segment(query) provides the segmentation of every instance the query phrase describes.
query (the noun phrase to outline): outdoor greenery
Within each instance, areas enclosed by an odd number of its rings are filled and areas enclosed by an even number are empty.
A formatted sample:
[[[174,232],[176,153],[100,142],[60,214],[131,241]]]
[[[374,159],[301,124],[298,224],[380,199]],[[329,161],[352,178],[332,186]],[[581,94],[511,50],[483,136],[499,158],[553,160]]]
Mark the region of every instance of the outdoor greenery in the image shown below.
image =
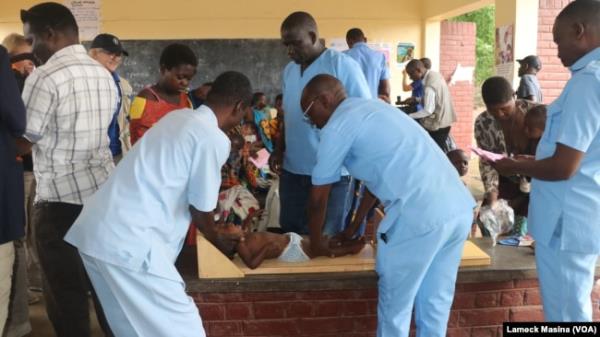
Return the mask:
[[[478,88],[486,78],[494,75],[494,64],[495,34],[495,7],[491,5],[472,12],[461,15],[449,20],[457,22],[472,22],[476,24],[476,57],[475,80],[475,86]]]

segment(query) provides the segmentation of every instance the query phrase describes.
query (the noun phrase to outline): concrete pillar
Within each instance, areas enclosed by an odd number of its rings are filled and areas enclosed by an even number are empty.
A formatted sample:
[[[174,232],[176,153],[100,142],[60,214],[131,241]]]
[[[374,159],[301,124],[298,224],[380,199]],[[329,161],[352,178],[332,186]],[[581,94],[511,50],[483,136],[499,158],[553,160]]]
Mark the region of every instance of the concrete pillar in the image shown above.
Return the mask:
[[[507,77],[515,86],[518,82],[518,78],[517,74],[518,66],[515,59],[520,59],[528,55],[537,53],[538,23],[538,16],[539,0],[496,0],[495,4],[496,10],[496,27],[509,25],[513,25],[514,38],[513,51],[513,55],[514,59],[512,72]]]
[[[424,46],[423,51],[421,57],[427,57],[431,59],[432,63],[432,69],[438,71],[439,71],[440,67],[440,52],[441,24],[440,20],[433,19],[424,21],[423,28],[423,38],[422,45]]]

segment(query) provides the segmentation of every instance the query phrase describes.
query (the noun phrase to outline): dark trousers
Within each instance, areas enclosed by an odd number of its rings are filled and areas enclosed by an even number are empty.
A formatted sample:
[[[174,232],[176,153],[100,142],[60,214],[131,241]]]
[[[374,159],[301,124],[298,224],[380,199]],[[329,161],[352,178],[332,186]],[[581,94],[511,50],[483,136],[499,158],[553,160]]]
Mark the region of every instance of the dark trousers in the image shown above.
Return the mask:
[[[23,336],[31,332],[31,328],[29,320],[29,310],[27,286],[28,286],[26,258],[25,239],[14,240],[15,258],[13,268],[13,272],[8,316],[5,327],[3,336]]]
[[[448,139],[450,132],[451,127],[447,127],[445,128],[441,128],[435,131],[427,131],[431,137],[442,150],[445,154],[449,151],[448,144]]]
[[[43,291],[46,302],[47,313],[58,337],[91,337],[89,312],[88,291],[91,291],[99,323],[106,336],[113,336],[98,300],[89,280],[77,249],[63,240],[66,233],[71,227],[82,210],[82,206],[71,204],[55,202],[42,202],[34,205],[33,216],[33,223],[36,242],[43,275]]]
[[[280,215],[280,224],[283,232],[294,232],[303,235],[309,235],[307,206],[312,186],[311,181],[311,176],[295,174],[284,170],[280,176],[280,187],[279,187],[281,210]],[[332,185],[327,207],[325,222],[323,226],[323,234],[332,236],[345,228],[352,204],[352,200],[354,193],[354,188],[353,179],[348,176],[343,176],[340,181]]]

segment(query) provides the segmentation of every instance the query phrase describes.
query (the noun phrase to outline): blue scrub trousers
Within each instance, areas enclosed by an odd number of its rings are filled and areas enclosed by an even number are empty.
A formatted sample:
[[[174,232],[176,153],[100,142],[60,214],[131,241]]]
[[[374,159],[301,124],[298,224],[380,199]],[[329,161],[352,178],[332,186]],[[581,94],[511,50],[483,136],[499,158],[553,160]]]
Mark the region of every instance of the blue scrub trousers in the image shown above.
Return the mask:
[[[416,237],[405,238],[399,230],[400,226],[410,226],[410,224],[396,221],[385,235],[387,243],[381,238],[382,233],[378,233],[378,247],[376,269],[379,276],[378,286],[379,290],[377,337],[405,337],[409,335],[411,316],[414,308],[417,337],[442,337],[446,336],[448,318],[454,295],[456,278],[465,242],[469,232],[472,220],[472,210],[453,217],[450,217],[446,223],[430,231]]]
[[[81,253],[82,260],[106,314],[109,325],[116,336],[139,337],[155,336],[168,337],[206,337],[198,310],[193,300],[185,292],[185,283],[174,279],[181,278],[176,275],[168,278],[141,271],[136,271],[101,261]]]
[[[312,186],[311,176],[295,174],[284,170],[280,177],[280,187],[279,187],[281,210],[280,215],[280,224],[283,232],[294,232],[303,235],[309,235],[307,206]],[[350,176],[343,176],[340,181],[332,185],[327,207],[326,218],[322,233],[331,236],[341,231],[345,228],[346,220],[351,214],[351,210],[355,184]]]
[[[592,322],[592,309],[591,294],[594,282],[594,277],[597,255],[566,251],[560,249],[560,241],[561,223],[556,230],[549,244],[545,245],[538,241],[536,243],[535,255],[545,320],[551,322]]]

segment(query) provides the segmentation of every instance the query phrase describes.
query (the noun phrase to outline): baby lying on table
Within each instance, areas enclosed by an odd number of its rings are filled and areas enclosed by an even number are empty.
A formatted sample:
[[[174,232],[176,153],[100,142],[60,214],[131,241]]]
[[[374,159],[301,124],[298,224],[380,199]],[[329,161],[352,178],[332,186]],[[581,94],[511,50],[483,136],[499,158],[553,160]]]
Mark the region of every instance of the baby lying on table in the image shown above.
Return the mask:
[[[242,260],[249,268],[254,269],[258,267],[265,259],[278,259],[284,262],[304,262],[310,260],[311,256],[310,251],[310,242],[308,237],[304,237],[294,233],[289,233],[281,234],[269,232],[248,232],[247,225],[253,216],[249,216],[241,227],[233,224],[224,224],[218,233],[222,234],[217,236],[215,244],[220,251],[231,259],[238,254]],[[332,257],[337,257],[350,254],[356,254],[361,251],[365,244],[364,238],[361,237],[344,243],[344,245],[330,249],[332,253]],[[229,240],[221,240],[221,238],[227,237],[238,236],[241,238],[237,242]]]

